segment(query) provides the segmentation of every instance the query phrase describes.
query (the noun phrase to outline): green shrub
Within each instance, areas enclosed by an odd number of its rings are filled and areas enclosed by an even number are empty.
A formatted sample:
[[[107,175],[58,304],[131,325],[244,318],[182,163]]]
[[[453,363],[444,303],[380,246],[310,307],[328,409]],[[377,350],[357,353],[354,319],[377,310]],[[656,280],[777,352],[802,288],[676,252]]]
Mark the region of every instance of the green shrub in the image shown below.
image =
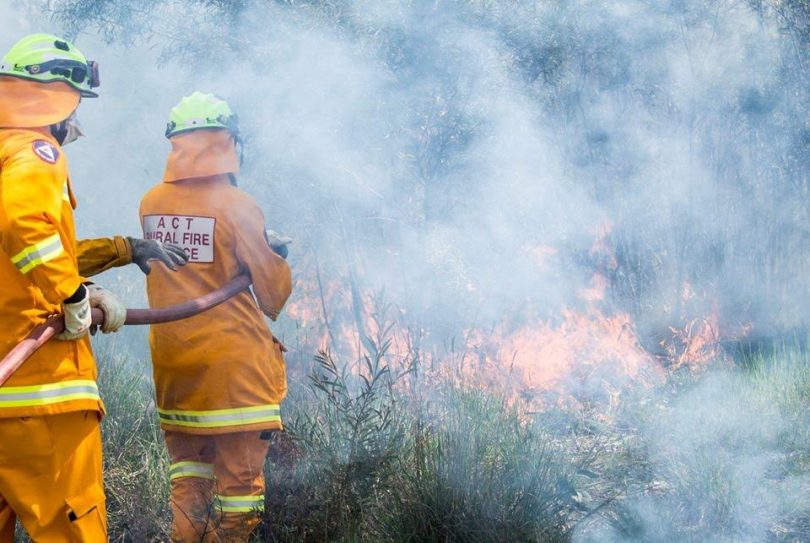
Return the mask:
[[[388,346],[386,342],[364,359],[364,367],[359,377],[337,363],[327,351],[316,356],[317,366],[311,375],[309,386],[289,401],[294,412],[287,423],[288,441],[278,434],[274,440],[276,448],[287,445],[296,457],[290,463],[290,455],[275,461],[271,459],[268,466],[268,510],[263,536],[266,541],[333,541],[356,536],[364,525],[367,512],[381,489],[390,486],[397,456],[403,441],[403,430],[397,397],[394,391],[395,381],[382,359]]]
[[[440,410],[412,422],[408,448],[400,461],[395,481],[380,498],[375,514],[375,541],[407,542],[515,542],[519,541],[548,542],[567,541],[571,521],[578,510],[572,498],[572,462],[566,461],[550,438],[519,419],[517,412],[482,391],[453,389],[446,392],[439,403]]]

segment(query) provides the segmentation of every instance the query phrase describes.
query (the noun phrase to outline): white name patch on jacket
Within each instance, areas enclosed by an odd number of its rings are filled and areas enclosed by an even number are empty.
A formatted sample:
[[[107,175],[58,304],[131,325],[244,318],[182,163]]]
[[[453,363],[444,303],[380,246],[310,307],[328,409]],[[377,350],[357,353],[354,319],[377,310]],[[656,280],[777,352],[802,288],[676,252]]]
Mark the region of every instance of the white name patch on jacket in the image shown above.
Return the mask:
[[[189,261],[193,263],[214,263],[214,234],[216,219],[209,217],[174,215],[144,215],[143,221],[144,238],[166,243],[172,243],[183,248],[189,257]]]

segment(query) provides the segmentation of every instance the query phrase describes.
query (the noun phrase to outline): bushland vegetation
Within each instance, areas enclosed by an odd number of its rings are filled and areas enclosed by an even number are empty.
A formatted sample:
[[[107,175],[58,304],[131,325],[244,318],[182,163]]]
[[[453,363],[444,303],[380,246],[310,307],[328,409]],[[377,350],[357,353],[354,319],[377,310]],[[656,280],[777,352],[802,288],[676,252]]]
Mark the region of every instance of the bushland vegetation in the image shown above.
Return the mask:
[[[619,403],[600,412],[555,408],[529,414],[507,395],[467,383],[464,376],[425,379],[395,372],[384,343],[363,358],[360,371],[348,371],[328,351],[316,355],[310,375],[294,380],[285,407],[286,432],[275,434],[266,466],[266,516],[256,541],[527,542],[763,541],[798,542],[810,535],[810,369],[806,354],[788,344],[769,355],[741,358],[737,367],[700,375],[689,372],[672,373],[658,387],[627,390]],[[102,355],[101,384],[110,413],[103,425],[111,541],[168,541],[168,461],[157,425],[146,363],[109,351]]]
[[[127,62],[111,73],[147,94],[107,95],[103,127],[127,141],[159,138],[166,111],[154,111],[153,102],[166,96],[167,107],[195,88],[223,93],[240,113],[247,154],[240,182],[259,199],[275,227],[296,238],[291,261],[299,279],[289,316],[276,330],[290,347],[290,393],[283,409],[287,432],[275,434],[267,464],[266,519],[257,538],[263,541],[550,541],[601,542],[806,541],[810,536],[810,375],[807,358],[810,156],[810,2],[805,0],[539,1],[355,1],[32,0],[19,7],[35,20],[44,13],[82,46],[108,47]],[[576,390],[538,404],[509,359],[476,358],[476,330],[519,329],[561,321],[562,310],[586,306],[578,293],[597,275],[603,280],[605,313],[623,315],[642,350],[661,365],[659,379],[623,381],[610,391]],[[166,541],[169,523],[167,461],[154,411],[145,349],[100,344],[101,385],[110,413],[104,424],[108,503],[112,541]],[[119,155],[115,193],[142,190],[157,180],[165,149],[145,145],[136,162]],[[707,326],[718,349],[699,368],[680,363],[686,350],[671,342]],[[375,319],[368,292],[383,292],[399,311],[396,319]],[[103,208],[104,187],[79,195]],[[111,226],[100,218],[86,218],[102,236]]]

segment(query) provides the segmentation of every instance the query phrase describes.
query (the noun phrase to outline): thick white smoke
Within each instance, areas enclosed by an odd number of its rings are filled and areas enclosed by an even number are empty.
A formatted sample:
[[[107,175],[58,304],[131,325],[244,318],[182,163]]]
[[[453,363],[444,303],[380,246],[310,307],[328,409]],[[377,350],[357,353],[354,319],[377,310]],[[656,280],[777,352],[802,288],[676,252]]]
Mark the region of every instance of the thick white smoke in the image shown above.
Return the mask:
[[[774,17],[738,0],[507,2],[335,2],[330,10],[315,3],[248,3],[224,10],[185,0],[149,1],[131,12],[122,27],[97,25],[120,11],[87,18],[88,26],[68,28],[87,56],[102,62],[102,98],[83,102],[79,114],[88,137],[67,150],[80,204],[78,219],[81,235],[139,234],[137,205],[143,193],[160,180],[169,144],[162,135],[170,107],[196,89],[224,96],[238,114],[245,138],[245,164],[239,183],[260,201],[270,226],[294,237],[291,260],[300,280],[312,282],[314,265],[348,290],[346,277],[351,270],[364,291],[380,290],[413,321],[432,331],[437,344],[471,326],[490,326],[524,315],[554,317],[562,307],[581,305],[577,292],[589,287],[596,266],[588,251],[601,230],[609,229],[618,264],[609,268],[613,304],[634,316],[640,335],[652,337],[683,319],[716,309],[724,326],[752,323],[755,331],[783,331],[805,323],[808,202],[806,88],[796,68],[796,53]],[[740,519],[734,537],[765,542],[770,520],[806,497],[807,481],[774,481],[770,478],[784,422],[779,413],[744,405],[723,376],[710,379],[642,429],[649,442],[651,463],[668,475],[698,454],[711,467],[729,473],[728,502]],[[64,1],[3,8],[2,50],[27,31],[64,29],[47,15],[82,2]],[[675,541],[686,517],[673,515],[664,499],[633,502],[651,541]],[[136,304],[144,301],[138,270],[115,270],[100,278]],[[699,308],[678,305],[687,282],[701,294]],[[607,528],[597,540],[618,541],[622,538]],[[695,493],[695,515],[708,494]],[[282,325],[289,338],[297,332],[289,320]]]

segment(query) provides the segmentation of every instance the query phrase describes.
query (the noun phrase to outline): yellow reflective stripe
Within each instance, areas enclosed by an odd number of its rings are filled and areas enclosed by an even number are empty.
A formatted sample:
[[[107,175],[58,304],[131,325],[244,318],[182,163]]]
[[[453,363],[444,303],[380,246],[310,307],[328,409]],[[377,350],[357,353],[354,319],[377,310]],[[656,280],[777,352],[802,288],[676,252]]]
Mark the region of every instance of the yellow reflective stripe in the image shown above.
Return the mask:
[[[215,505],[221,512],[243,513],[256,511],[261,513],[265,508],[263,495],[255,496],[225,496],[219,495],[215,497]]]
[[[213,464],[190,461],[183,461],[171,465],[169,469],[170,480],[183,477],[195,477],[207,479],[214,479]]]
[[[261,406],[203,411],[173,410],[157,409],[161,422],[168,424],[186,427],[211,428],[235,426],[268,422],[281,422],[279,404]]]
[[[12,263],[19,269],[21,273],[25,274],[34,268],[55,258],[61,254],[64,250],[61,239],[58,233],[57,233],[38,243],[30,246],[20,252],[11,259]]]
[[[62,198],[64,201],[70,203],[69,190],[67,182],[64,185],[63,193]]]
[[[86,380],[76,380],[59,383],[45,385],[10,387],[0,387],[0,409],[5,408],[47,405],[75,400],[90,400],[101,401],[97,385],[94,381]]]

